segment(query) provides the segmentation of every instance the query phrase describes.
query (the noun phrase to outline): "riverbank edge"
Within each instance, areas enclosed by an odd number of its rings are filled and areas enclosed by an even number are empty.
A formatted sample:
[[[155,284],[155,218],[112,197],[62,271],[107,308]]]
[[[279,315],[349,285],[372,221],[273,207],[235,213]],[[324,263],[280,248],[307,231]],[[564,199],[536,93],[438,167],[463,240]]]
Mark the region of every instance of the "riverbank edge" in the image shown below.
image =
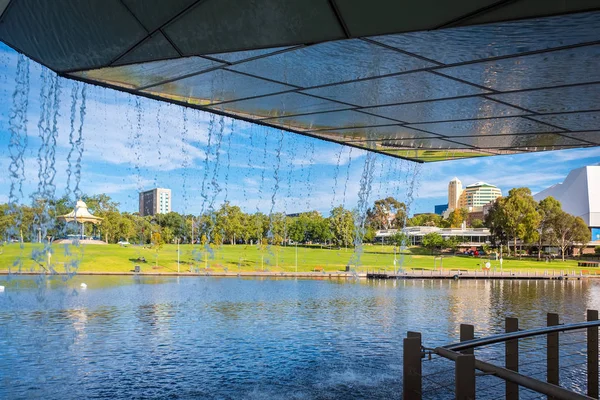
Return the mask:
[[[300,273],[272,272],[210,272],[194,273],[186,272],[182,273],[172,272],[143,272],[139,273],[131,272],[78,272],[73,274],[63,273],[45,273],[27,271],[17,272],[0,271],[0,276],[37,276],[41,275],[48,276],[121,276],[162,277],[245,277],[256,278],[260,277],[277,278],[352,279],[395,280],[412,279],[435,280],[443,279],[496,280],[567,280],[600,279],[599,275],[578,275],[574,274],[556,275],[524,274],[508,273],[504,275],[497,275],[464,273],[434,274],[408,273],[395,275],[391,274],[385,274],[334,272],[304,272]]]

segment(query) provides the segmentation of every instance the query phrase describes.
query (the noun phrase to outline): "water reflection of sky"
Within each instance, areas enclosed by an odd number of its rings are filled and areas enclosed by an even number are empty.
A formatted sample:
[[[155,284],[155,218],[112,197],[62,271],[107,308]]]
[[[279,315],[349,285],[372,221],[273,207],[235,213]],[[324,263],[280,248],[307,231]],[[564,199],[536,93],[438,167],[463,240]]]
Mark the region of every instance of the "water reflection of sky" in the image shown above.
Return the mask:
[[[387,398],[400,392],[402,339],[408,330],[421,331],[428,347],[457,341],[460,323],[474,323],[477,335],[501,332],[505,315],[518,317],[523,328],[543,326],[546,312],[558,312],[564,322],[584,320],[586,308],[600,308],[599,283],[584,281],[454,281],[420,280],[360,282],[301,280],[269,280],[194,278],[78,277],[72,280],[50,279],[43,286],[22,278],[2,279],[8,290],[0,295],[0,345],[5,354],[0,361],[0,370],[5,371],[0,397],[68,397],[89,396],[115,397],[180,395],[184,397],[228,398],[233,397],[306,398],[323,397]],[[84,291],[78,285],[84,280],[88,286]]]

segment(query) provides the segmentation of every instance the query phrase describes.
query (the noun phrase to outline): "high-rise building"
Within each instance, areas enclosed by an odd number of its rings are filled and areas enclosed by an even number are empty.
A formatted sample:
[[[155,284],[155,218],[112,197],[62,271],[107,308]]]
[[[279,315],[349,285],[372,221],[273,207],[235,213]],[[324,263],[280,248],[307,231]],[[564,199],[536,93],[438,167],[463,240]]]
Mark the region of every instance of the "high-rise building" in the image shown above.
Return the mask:
[[[464,189],[459,202],[461,208],[466,208],[470,211],[482,211],[484,205],[488,204],[494,201],[498,198],[502,196],[501,190],[496,186],[483,182],[478,182],[468,186]]]
[[[139,212],[140,216],[163,214],[171,212],[171,189],[156,188],[151,190],[143,192],[139,194]]]
[[[443,214],[448,208],[448,204],[443,204],[441,205],[435,205],[434,208],[434,213],[438,215],[443,215]]]
[[[448,206],[447,210],[450,211],[460,208],[459,200],[463,190],[461,181],[456,177],[450,181],[448,187]]]

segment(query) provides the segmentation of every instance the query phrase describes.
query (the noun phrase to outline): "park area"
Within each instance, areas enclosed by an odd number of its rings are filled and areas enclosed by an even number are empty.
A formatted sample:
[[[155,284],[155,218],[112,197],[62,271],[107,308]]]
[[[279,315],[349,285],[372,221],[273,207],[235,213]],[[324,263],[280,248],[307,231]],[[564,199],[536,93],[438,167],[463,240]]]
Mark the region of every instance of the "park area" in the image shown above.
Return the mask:
[[[363,273],[369,271],[394,272],[394,257],[398,269],[409,271],[440,269],[440,256],[432,256],[428,250],[418,247],[411,247],[402,254],[394,254],[393,246],[365,245],[358,263],[352,248],[329,248],[316,246],[265,246],[261,248],[254,245],[225,245],[207,250],[203,246],[181,245],[178,264],[177,245],[164,245],[157,252],[155,248],[133,245],[109,245],[69,246],[69,253],[65,254],[65,247],[54,246],[50,262],[52,269],[59,273],[69,272],[88,273],[133,273],[137,264],[141,273],[160,274],[187,273],[288,272],[344,272],[348,264],[352,265],[351,270]],[[19,244],[10,244],[0,247],[0,272],[37,272],[48,271],[47,261],[42,263],[38,252],[43,251],[43,245],[25,243],[22,249]],[[576,260],[546,262],[524,257],[523,259],[503,258],[502,271],[526,271],[530,272],[559,271],[594,274],[595,268],[578,267]],[[480,272],[489,260],[492,271],[501,271],[500,262],[493,256],[474,257],[470,256],[445,254],[442,258],[442,268],[446,270],[457,269]]]

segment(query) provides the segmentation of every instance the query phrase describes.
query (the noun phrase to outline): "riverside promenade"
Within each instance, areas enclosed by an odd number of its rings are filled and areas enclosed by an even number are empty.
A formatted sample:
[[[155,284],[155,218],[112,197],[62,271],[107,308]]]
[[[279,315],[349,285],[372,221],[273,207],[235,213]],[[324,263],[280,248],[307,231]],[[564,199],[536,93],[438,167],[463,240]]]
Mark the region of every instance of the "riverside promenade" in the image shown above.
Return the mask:
[[[122,272],[78,272],[73,274],[57,273],[51,273],[43,271],[0,272],[0,275],[53,275],[106,276],[166,276],[197,277],[201,276],[220,277],[274,278],[340,279],[375,279],[392,280],[415,279],[470,279],[487,280],[491,279],[504,280],[577,280],[593,278],[600,278],[600,274],[594,271],[555,270],[541,271],[480,271],[453,269],[433,270],[418,269],[396,273],[377,270],[362,272],[325,271],[311,272],[280,272],[258,271],[231,272],[203,270],[196,272],[141,272],[137,273],[132,271]]]

